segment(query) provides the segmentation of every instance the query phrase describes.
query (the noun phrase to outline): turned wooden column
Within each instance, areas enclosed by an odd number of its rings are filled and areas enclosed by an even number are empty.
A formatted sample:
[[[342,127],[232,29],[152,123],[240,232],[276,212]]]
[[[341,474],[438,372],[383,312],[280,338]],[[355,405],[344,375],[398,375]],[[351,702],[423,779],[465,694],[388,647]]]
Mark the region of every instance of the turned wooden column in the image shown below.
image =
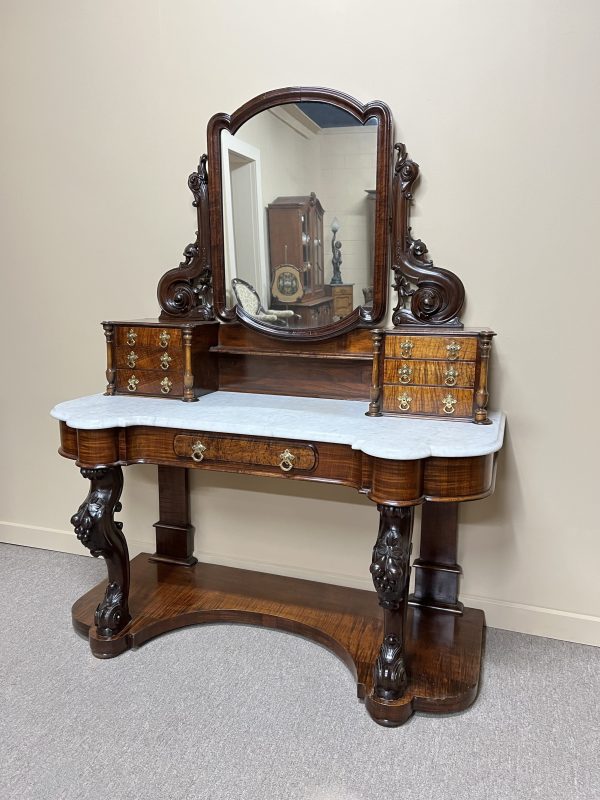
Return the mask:
[[[96,609],[94,618],[97,636],[102,639],[108,639],[123,629],[131,619],[128,603],[130,578],[130,570],[128,549],[122,530],[122,523],[114,521],[114,514],[120,511],[122,507],[119,501],[123,486],[122,468],[117,466],[98,468],[84,468],[80,470],[83,477],[90,480],[90,489],[86,498],[71,519],[71,523],[80,542],[89,549],[94,557],[102,556],[107,563],[108,581],[104,596]]]
[[[191,523],[188,475],[188,469],[184,468],[158,465],[158,472],[159,510],[160,520],[154,524],[156,535],[156,551],[150,560],[175,564],[183,566],[192,566],[197,563],[197,559],[193,556],[194,544],[194,527]]]
[[[408,684],[407,669],[405,658],[405,636],[410,570],[410,560],[413,519],[413,507],[398,507],[379,504],[380,522],[378,536],[373,551],[370,570],[380,605],[384,610],[384,637],[374,668],[374,695],[385,700],[396,700],[403,696]]]
[[[458,600],[459,592],[459,580],[463,570],[457,562],[458,514],[458,503],[426,502],[422,507],[421,538],[419,558],[414,561],[413,566],[415,570],[415,590],[409,599],[410,605],[444,610],[459,614],[463,612],[463,604]]]

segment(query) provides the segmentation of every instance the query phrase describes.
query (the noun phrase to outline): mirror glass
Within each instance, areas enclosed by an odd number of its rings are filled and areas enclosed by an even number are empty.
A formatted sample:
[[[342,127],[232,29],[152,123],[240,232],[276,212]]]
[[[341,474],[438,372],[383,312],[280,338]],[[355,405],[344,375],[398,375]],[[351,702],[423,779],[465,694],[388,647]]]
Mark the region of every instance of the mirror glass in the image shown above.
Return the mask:
[[[364,125],[348,112],[328,103],[304,102],[280,105],[258,113],[231,135],[228,131],[221,131],[221,151],[226,299],[228,308],[238,304],[245,312],[276,328],[313,328],[331,324],[349,315],[357,307],[371,305],[373,292],[374,231],[378,120],[372,118]]]

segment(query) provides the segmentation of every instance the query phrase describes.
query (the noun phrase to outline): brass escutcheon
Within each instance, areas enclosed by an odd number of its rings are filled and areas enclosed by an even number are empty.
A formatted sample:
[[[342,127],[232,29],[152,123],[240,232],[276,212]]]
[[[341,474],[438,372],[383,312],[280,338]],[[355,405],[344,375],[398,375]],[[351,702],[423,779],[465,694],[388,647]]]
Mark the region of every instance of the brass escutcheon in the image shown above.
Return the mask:
[[[294,466],[295,456],[286,448],[284,452],[279,455],[280,461],[279,466],[283,472],[287,472],[291,470]]]
[[[165,330],[164,330],[160,333],[159,338],[159,343],[162,348],[167,348],[169,344],[171,338],[169,333]]]
[[[168,394],[170,392],[172,385],[172,381],[165,377],[160,383],[161,388],[161,392],[164,394]]]
[[[413,399],[406,393],[404,393],[398,397],[398,401],[399,407],[401,411],[406,411],[410,410],[410,405]]]
[[[445,385],[450,386],[455,386],[457,382],[459,373],[458,374],[458,370],[453,367],[448,367],[444,372],[444,381]]]
[[[401,357],[405,358],[409,358],[412,356],[412,352],[414,345],[411,340],[407,339],[400,344],[401,353]]]
[[[163,370],[168,370],[169,368],[170,363],[172,362],[172,358],[170,357],[168,353],[165,353],[160,356],[160,365]]]
[[[460,344],[452,340],[446,347],[448,355],[448,359],[453,361],[457,359],[459,355],[461,348]]]
[[[413,370],[409,365],[403,365],[398,371],[400,383],[407,384],[411,382]]]
[[[134,375],[133,375],[129,378],[128,382],[128,386],[127,387],[129,392],[135,392],[139,383],[139,379]]]
[[[192,446],[192,450],[191,457],[195,462],[200,463],[204,458],[204,454],[207,448],[199,439]]]
[[[455,410],[455,406],[458,400],[450,394],[448,394],[442,399],[443,405],[443,409],[444,413],[449,414],[453,414]]]
[[[129,346],[134,346],[136,342],[137,338],[137,333],[132,329],[134,328],[130,328],[127,334],[126,341]]]
[[[131,368],[135,368],[137,360],[138,360],[138,355],[133,351],[131,351],[127,357],[127,365]]]

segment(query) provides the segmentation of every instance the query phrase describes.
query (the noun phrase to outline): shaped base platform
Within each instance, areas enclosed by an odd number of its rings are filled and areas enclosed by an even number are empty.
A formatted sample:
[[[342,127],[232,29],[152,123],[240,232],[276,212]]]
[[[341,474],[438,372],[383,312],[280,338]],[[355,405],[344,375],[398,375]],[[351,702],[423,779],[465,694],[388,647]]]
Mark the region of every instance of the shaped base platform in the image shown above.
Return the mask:
[[[131,590],[129,602],[132,620],[118,635],[108,639],[97,637],[93,613],[104,595],[106,582],[100,584],[76,601],[72,610],[73,625],[78,632],[89,637],[92,653],[98,658],[110,658],[168,631],[194,624],[225,622],[253,624],[303,635],[329,648],[344,661],[356,679],[358,697],[365,701],[368,712],[377,723],[388,726],[400,726],[416,711],[447,713],[466,709],[475,699],[478,688],[483,641],[484,617],[483,611],[465,608],[463,616],[427,608],[409,608],[406,645],[409,685],[403,697],[393,702],[383,701],[373,695],[373,667],[383,636],[383,621],[376,594],[372,592],[257,572],[201,563],[185,568],[152,561],[150,554],[141,554],[131,561]]]

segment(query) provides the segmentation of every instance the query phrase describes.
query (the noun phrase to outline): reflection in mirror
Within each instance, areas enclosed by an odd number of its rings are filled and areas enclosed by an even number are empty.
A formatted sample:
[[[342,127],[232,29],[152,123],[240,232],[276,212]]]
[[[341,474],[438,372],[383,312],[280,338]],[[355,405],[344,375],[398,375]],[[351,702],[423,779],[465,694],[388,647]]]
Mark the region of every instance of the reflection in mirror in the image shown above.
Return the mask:
[[[237,303],[249,314],[275,327],[304,328],[322,327],[349,315],[358,306],[370,304],[373,292],[373,247],[377,146],[377,122],[371,118],[365,126],[344,110],[323,102],[304,102],[277,106],[255,115],[233,135],[223,130],[221,136],[226,298],[228,308]]]

